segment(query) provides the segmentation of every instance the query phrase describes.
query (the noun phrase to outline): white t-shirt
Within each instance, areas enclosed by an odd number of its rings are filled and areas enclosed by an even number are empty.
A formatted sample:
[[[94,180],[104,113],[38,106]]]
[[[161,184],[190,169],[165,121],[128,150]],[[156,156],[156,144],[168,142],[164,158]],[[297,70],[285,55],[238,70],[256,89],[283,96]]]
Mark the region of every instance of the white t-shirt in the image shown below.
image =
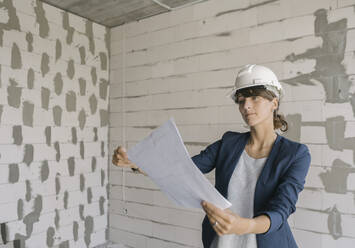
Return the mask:
[[[228,187],[228,199],[232,204],[230,210],[244,218],[253,218],[254,200],[254,194],[257,181],[258,178],[266,161],[267,157],[256,159],[249,156],[245,150],[244,150],[232,175]],[[254,234],[236,235],[232,234],[220,236],[216,235],[210,247],[211,248],[257,248],[256,235]]]

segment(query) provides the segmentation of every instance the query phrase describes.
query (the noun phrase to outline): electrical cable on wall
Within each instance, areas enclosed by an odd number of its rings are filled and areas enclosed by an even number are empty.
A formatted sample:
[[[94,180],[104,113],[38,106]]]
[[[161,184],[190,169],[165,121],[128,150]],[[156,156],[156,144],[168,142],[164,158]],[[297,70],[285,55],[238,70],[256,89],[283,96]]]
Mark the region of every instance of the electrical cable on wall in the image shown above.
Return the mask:
[[[125,31],[126,25],[123,25],[122,30],[123,33],[122,38],[122,57],[123,55],[122,60],[123,61],[122,66],[122,113],[122,143],[126,148],[127,146],[126,141],[125,120],[125,98],[126,94],[125,85],[125,69],[126,63],[125,65],[126,59],[126,45],[125,43],[126,33]],[[122,196],[123,208],[122,210],[124,214],[127,214],[126,201],[125,187],[126,183],[125,172],[125,168],[122,168]]]

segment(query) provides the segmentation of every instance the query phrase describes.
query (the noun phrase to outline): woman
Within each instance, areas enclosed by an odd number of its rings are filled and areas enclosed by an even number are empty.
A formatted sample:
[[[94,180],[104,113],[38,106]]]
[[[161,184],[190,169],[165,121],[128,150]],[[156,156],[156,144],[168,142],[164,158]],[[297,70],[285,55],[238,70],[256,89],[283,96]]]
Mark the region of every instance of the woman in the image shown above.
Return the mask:
[[[278,114],[279,102],[283,94],[283,90],[274,73],[266,67],[257,65],[247,65],[240,70],[237,76],[234,89],[231,96],[239,107],[240,114],[251,130],[245,133],[233,132],[226,132],[221,139],[210,145],[198,155],[191,158],[203,173],[207,173],[214,169],[216,174],[215,188],[232,203],[232,208],[223,210],[218,208],[210,203],[203,201],[202,206],[206,214],[202,227],[202,239],[205,248],[276,248],[293,248],[297,247],[286,218],[294,212],[299,193],[303,188],[310,163],[310,155],[307,146],[290,140],[279,135],[275,130],[287,131],[288,125],[283,116]],[[113,163],[119,166],[125,166],[140,171],[138,167],[128,160],[123,148],[118,148],[113,157]]]

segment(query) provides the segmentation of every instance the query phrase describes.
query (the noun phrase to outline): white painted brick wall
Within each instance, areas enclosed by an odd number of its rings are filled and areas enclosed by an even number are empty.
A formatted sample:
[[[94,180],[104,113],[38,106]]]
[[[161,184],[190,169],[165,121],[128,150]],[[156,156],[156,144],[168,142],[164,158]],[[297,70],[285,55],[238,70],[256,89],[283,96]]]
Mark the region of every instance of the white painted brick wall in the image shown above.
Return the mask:
[[[354,66],[355,34],[352,29],[355,24],[354,0],[306,0],[252,1],[210,0],[195,5],[114,28],[111,35],[110,100],[110,136],[109,155],[119,145],[130,147],[150,133],[153,128],[158,126],[173,116],[185,142],[201,142],[201,144],[188,144],[187,148],[191,155],[197,154],[207,144],[219,139],[226,130],[246,131],[237,108],[225,95],[232,88],[236,73],[241,66],[248,63],[259,63],[270,67],[281,80],[290,79],[302,74],[311,75],[311,85],[300,82],[289,84],[282,82],[286,93],[280,108],[285,117],[299,115],[302,122],[291,125],[299,135],[298,139],[309,147],[312,157],[311,167],[307,176],[305,187],[299,198],[296,212],[288,219],[299,247],[352,247],[355,241],[353,228],[354,222],[354,151],[352,147],[355,139],[354,124],[355,113],[350,101],[335,103],[327,101],[327,93],[320,79],[312,76],[319,68],[318,56],[330,56],[330,51],[323,50],[312,56],[310,50],[324,46],[324,37],[315,36],[315,12],[320,9],[326,9],[328,24],[347,18],[346,43],[342,64],[350,82],[349,93],[355,93]],[[148,178],[110,166],[110,241],[134,247],[202,247],[200,240],[200,225],[204,213],[180,209],[173,205]],[[329,118],[344,117],[344,149],[333,150],[329,135],[339,130],[328,126]],[[332,217],[329,212],[335,205],[341,216],[342,237],[336,240],[328,226],[328,219]],[[346,193],[329,192],[321,178],[325,173],[329,173],[329,183],[345,185]],[[340,160],[351,168],[334,168],[335,160]],[[285,58],[292,53],[304,56],[294,62]],[[197,229],[185,238],[185,230]],[[213,173],[207,176],[213,182]],[[336,51],[338,42],[332,47]],[[176,226],[187,229],[176,230]],[[184,216],[191,214],[197,218]],[[245,9],[240,11],[230,10]]]
[[[7,23],[8,9],[7,4],[13,4],[20,23],[20,30],[3,29],[0,63],[1,68],[0,103],[2,110],[0,121],[0,211],[0,223],[7,227],[2,237],[11,242],[18,238],[16,234],[24,235],[25,247],[49,247],[48,242],[51,238],[47,231],[54,227],[53,247],[58,247],[63,242],[68,241],[71,247],[93,247],[106,242],[108,203],[107,194],[108,172],[107,168],[108,154],[108,126],[101,126],[99,110],[108,110],[108,99],[100,99],[100,79],[109,81],[109,70],[101,70],[100,51],[108,55],[108,49],[105,42],[106,28],[93,23],[93,38],[95,45],[95,54],[89,52],[89,40],[85,33],[87,19],[67,13],[39,1],[12,0],[3,3],[0,21],[2,25]],[[43,5],[43,11],[48,22],[49,32],[46,37],[40,37],[40,26],[34,8]],[[19,109],[11,106],[8,98],[11,85],[10,80],[14,80],[21,91]],[[34,105],[32,125],[24,125],[23,117],[23,102],[29,102]],[[66,110],[66,94],[72,90],[76,98],[76,109],[73,113]],[[66,42],[67,32],[63,27],[63,15],[68,15],[69,25],[74,28],[72,44]],[[15,43],[19,49],[22,67],[17,69],[12,68],[13,47]],[[61,73],[63,82],[62,91],[59,97],[55,92],[54,78],[57,73]],[[56,105],[62,108],[61,126],[55,125],[52,111]],[[26,144],[33,146],[33,157],[28,165],[24,161]],[[43,52],[48,55],[49,71],[43,76],[41,62]],[[42,87],[49,90],[48,110],[42,107]],[[89,99],[93,94],[97,98],[97,112],[91,115]],[[85,110],[86,122],[82,130],[79,126],[78,114],[81,109]],[[72,79],[67,74],[69,60],[73,61],[75,72]],[[15,144],[13,129],[19,125],[21,132],[16,135],[21,138],[20,144]],[[80,95],[79,77],[86,80],[85,95]],[[69,174],[68,159],[74,157],[75,167],[73,175]],[[85,64],[81,64],[79,49],[82,45],[86,51]],[[61,57],[56,61],[56,40],[61,42]],[[33,88],[28,86],[28,70],[33,69]],[[81,218],[93,217],[93,231],[87,230],[91,226]],[[96,68],[97,84],[92,84],[91,68]],[[25,37],[32,33],[32,51],[28,51],[28,43]],[[45,131],[47,127],[51,127],[51,138],[48,146]],[[76,129],[77,143],[72,142],[72,126]],[[74,221],[78,224],[77,241],[73,230]],[[57,152],[55,148],[55,142],[59,143],[60,155],[57,162]],[[87,231],[91,241],[87,246],[84,236]],[[82,159],[80,152],[80,142],[83,142],[84,152]],[[37,197],[41,197],[41,207],[35,205]],[[82,192],[80,185],[81,175],[85,179]],[[92,158],[96,158],[96,166],[92,165]],[[88,191],[92,196],[91,202],[88,201]],[[48,162],[48,169],[43,166],[44,162]],[[83,216],[79,216],[82,206]],[[29,222],[34,224],[32,231]],[[55,215],[59,212],[59,218]],[[34,212],[35,208],[39,213]]]

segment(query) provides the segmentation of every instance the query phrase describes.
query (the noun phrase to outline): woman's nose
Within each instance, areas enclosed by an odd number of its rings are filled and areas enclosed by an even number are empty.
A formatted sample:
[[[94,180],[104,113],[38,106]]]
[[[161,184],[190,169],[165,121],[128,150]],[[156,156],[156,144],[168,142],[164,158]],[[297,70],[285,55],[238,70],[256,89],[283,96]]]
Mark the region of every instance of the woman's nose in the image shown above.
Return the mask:
[[[244,106],[245,109],[250,109],[252,105],[252,102],[250,98],[249,97],[245,99]]]

